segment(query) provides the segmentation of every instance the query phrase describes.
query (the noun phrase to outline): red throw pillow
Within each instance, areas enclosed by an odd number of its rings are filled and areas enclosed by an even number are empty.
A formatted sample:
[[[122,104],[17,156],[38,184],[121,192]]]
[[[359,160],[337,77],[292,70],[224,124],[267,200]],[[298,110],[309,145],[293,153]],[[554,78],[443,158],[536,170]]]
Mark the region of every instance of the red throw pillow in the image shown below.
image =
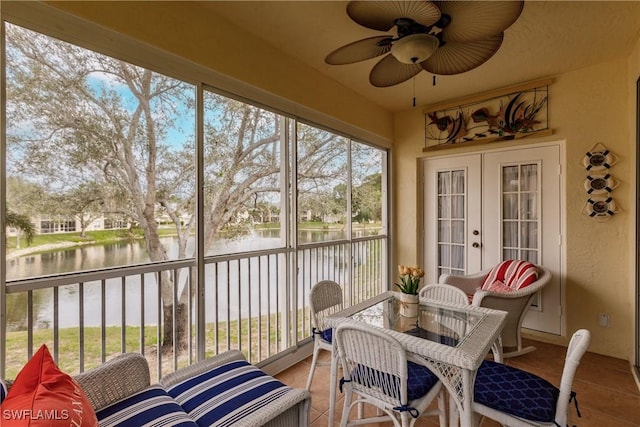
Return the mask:
[[[483,281],[482,289],[487,290],[495,281],[500,281],[513,290],[518,290],[530,285],[536,281],[538,277],[537,269],[535,265],[527,261],[521,260],[505,260],[491,269],[489,273]]]
[[[76,381],[59,369],[44,343],[18,374],[6,398],[0,406],[0,418],[2,427],[97,427],[98,423],[93,409],[85,394]]]

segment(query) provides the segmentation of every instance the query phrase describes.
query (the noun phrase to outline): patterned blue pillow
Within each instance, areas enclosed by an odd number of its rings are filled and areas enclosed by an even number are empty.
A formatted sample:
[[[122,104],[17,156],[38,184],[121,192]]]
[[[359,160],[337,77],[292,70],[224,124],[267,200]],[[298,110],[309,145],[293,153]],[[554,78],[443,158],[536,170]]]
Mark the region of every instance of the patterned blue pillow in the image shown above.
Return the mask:
[[[167,391],[201,427],[228,426],[238,423],[248,414],[267,406],[293,389],[278,381],[246,361],[234,361],[217,367],[196,376],[188,379],[171,387]]]
[[[381,372],[358,364],[351,374],[351,380],[368,387],[382,389],[385,394],[394,397],[399,397],[399,377]],[[419,398],[427,394],[438,382],[438,377],[434,374],[425,366],[408,361],[408,370],[407,393],[409,401]]]
[[[513,367],[491,361],[484,361],[478,370],[475,382],[474,393],[475,402],[511,415],[533,421],[550,423],[554,421],[557,401],[559,394],[559,390],[549,382],[535,375]]]
[[[154,426],[197,427],[197,425],[185,412],[174,399],[170,397],[161,386],[152,386],[96,412],[100,427],[131,427]]]
[[[7,388],[5,383],[0,379],[0,403],[6,398],[7,392]]]

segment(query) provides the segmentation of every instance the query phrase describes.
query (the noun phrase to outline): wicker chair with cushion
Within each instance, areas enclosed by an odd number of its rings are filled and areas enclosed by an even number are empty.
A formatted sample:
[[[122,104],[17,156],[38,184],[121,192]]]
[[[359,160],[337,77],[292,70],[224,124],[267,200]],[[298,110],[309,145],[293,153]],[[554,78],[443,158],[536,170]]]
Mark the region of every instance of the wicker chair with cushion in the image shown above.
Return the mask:
[[[341,422],[341,427],[381,422],[391,420],[395,426],[412,426],[420,416],[439,416],[440,427],[446,426],[446,417],[444,397],[444,389],[439,378],[423,365],[407,361],[407,354],[400,343],[383,330],[372,326],[350,323],[343,323],[335,331],[335,338],[344,376],[340,382],[340,388],[345,391],[344,404]],[[362,403],[370,404],[380,409],[385,414],[348,421],[349,415],[353,407]],[[438,409],[426,410],[435,398],[438,398]],[[357,399],[353,401],[353,395],[357,395]]]
[[[552,276],[550,271],[542,266],[519,260],[506,260],[491,269],[467,276],[442,274],[438,282],[455,286],[463,290],[472,300],[473,305],[506,311],[508,315],[501,337],[505,358],[518,356],[536,350],[531,346],[523,348],[521,340],[521,326],[531,301],[539,290],[550,282]]]
[[[343,309],[343,298],[342,289],[338,283],[330,280],[324,280],[317,283],[312,287],[309,298],[309,302],[312,322],[313,326],[313,336],[314,344],[312,361],[305,389],[309,390],[318,361],[318,355],[321,350],[332,352],[332,337],[333,329],[324,327],[324,319],[328,316],[333,314]]]
[[[475,380],[473,409],[475,413],[493,419],[504,425],[515,427],[543,426],[548,427],[568,425],[568,405],[573,399],[577,408],[576,396],[572,389],[572,385],[576,370],[590,343],[590,332],[584,329],[574,332],[568,347],[559,389],[547,381],[535,375],[513,367],[485,360],[480,367]]]

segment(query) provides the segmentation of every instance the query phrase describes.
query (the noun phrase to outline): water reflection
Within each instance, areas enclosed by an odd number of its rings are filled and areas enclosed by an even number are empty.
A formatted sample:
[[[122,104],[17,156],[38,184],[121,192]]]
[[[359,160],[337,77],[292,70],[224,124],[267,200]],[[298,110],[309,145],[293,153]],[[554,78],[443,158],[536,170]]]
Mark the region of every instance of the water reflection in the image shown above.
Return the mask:
[[[215,321],[215,316],[222,320],[250,315],[247,308],[263,306],[263,312],[273,312],[286,303],[275,296],[283,291],[278,289],[284,281],[281,259],[277,255],[221,263],[215,269],[213,264],[206,265],[205,278],[205,299],[216,309],[206,310],[207,322]],[[7,260],[7,279],[12,279],[51,275],[66,272],[96,270],[101,268],[140,264],[149,261],[143,241],[135,241],[96,246],[86,246]],[[155,274],[127,276],[123,283],[120,278],[105,280],[105,317],[107,326],[121,324],[124,318],[127,325],[138,326],[143,322],[147,325],[158,324],[158,298]],[[99,326],[101,322],[102,290],[100,281],[84,283],[81,294],[79,284],[58,287],[58,324],[60,328],[78,326],[80,319],[80,298],[82,294],[85,311],[83,321],[86,326]],[[263,230],[248,238],[217,241],[209,250],[209,255],[229,254],[282,247],[279,230]],[[52,327],[54,319],[54,289],[44,289],[32,292],[33,322],[36,328]],[[23,330],[27,328],[28,293],[23,292],[7,295],[7,318],[8,330]],[[340,277],[348,266],[340,252],[326,254],[319,250],[317,255],[313,255],[315,261],[320,263]],[[336,233],[324,231],[308,231],[299,236],[308,243],[335,239]],[[357,245],[352,254],[357,264],[366,262],[367,257],[366,247]],[[162,238],[171,258],[177,258],[177,240],[173,238]],[[179,292],[185,284],[188,276],[187,269],[180,271]],[[192,253],[194,242],[190,242],[187,253]],[[252,291],[259,284],[262,294]],[[239,300],[238,283],[244,300]],[[318,275],[318,271],[311,271],[310,276]],[[127,302],[123,304],[123,291]],[[228,293],[227,288],[235,290]]]

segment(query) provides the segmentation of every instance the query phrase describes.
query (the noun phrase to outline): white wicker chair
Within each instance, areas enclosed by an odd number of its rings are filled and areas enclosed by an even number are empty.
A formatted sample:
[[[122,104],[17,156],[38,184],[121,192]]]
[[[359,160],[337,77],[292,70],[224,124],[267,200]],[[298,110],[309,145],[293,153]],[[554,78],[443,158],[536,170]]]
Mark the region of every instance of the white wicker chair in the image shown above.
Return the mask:
[[[506,358],[518,356],[536,350],[531,346],[523,348],[521,340],[521,326],[531,301],[537,292],[550,282],[552,276],[550,271],[545,267],[537,265],[538,279],[532,284],[521,289],[509,292],[500,292],[481,290],[482,284],[490,269],[466,276],[444,274],[440,276],[439,283],[452,285],[462,289],[467,295],[473,295],[472,305],[507,311],[508,315],[501,337],[504,350],[502,357]]]
[[[419,295],[421,298],[425,298],[452,303],[466,305],[469,303],[467,294],[459,288],[451,285],[443,284],[428,284],[420,289]]]
[[[318,355],[321,350],[333,352],[332,341],[332,329],[325,330],[324,321],[326,317],[343,309],[343,296],[341,286],[332,280],[324,280],[315,284],[310,291],[309,300],[311,318],[313,325],[313,335],[314,345],[312,361],[305,389],[309,390],[318,361]]]
[[[413,426],[419,416],[439,416],[440,427],[446,427],[446,414],[444,398],[444,389],[440,380],[424,366],[407,361],[406,352],[400,343],[383,330],[372,326],[350,323],[343,323],[335,331],[335,338],[344,376],[340,382],[345,388],[344,406],[340,427],[387,421],[391,420],[396,427],[400,426],[404,427]],[[379,408],[384,414],[349,421],[349,415],[353,407],[363,402]],[[426,410],[436,396],[438,400],[438,409]],[[412,387],[407,387],[410,379]],[[354,393],[358,398],[353,400]]]
[[[518,427],[545,426],[543,427],[567,426],[568,405],[575,396],[572,392],[572,385],[576,370],[590,343],[591,336],[588,330],[582,329],[574,332],[568,347],[559,390],[545,380],[516,368],[496,363],[493,368],[486,361],[479,369],[475,383],[475,392],[473,408],[475,413],[493,419],[505,426]],[[522,393],[527,394],[535,393],[538,397],[539,407],[535,411],[528,407],[518,407],[521,402],[517,396]],[[518,393],[509,392],[514,388],[513,382],[517,382]],[[510,414],[495,408],[508,408]],[[503,382],[499,380],[503,375],[507,377]],[[483,388],[490,393],[483,395]],[[537,420],[525,419],[525,415],[529,418],[537,418]],[[528,385],[524,390],[522,384]],[[513,381],[516,377],[520,381]]]

